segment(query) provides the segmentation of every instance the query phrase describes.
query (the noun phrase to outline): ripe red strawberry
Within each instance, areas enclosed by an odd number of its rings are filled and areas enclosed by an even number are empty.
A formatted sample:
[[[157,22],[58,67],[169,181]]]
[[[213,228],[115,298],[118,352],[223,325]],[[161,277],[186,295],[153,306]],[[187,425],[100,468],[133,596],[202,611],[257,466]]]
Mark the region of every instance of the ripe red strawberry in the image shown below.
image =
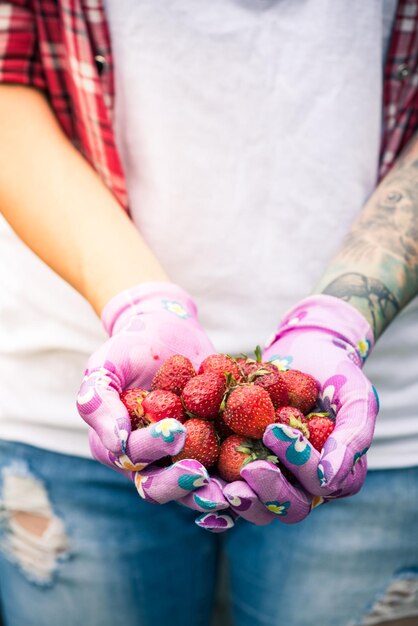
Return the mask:
[[[251,385],[236,387],[230,394],[227,399],[223,417],[224,421],[235,433],[256,439],[261,439],[265,429],[268,425],[274,422],[275,415],[273,405],[269,395],[261,386]]]
[[[288,404],[288,393],[286,384],[280,372],[276,371],[271,371],[270,373],[259,376],[254,379],[254,384],[260,386],[268,392],[274,407],[276,408]]]
[[[229,482],[242,479],[240,475],[240,471],[245,465],[251,461],[259,459],[266,459],[278,464],[278,459],[259,441],[253,440],[241,435],[230,435],[221,445],[217,467],[219,475],[225,480]]]
[[[313,415],[308,421],[308,426],[310,435],[309,439],[314,448],[320,452],[324,445],[326,440],[333,431],[336,424],[328,417],[312,414]]]
[[[181,355],[174,355],[166,360],[157,371],[153,378],[151,386],[152,390],[161,389],[169,391],[180,395],[186,384],[192,377],[196,376],[196,372],[194,369],[192,364],[189,359]]]
[[[302,413],[306,414],[311,410],[315,403],[318,396],[318,392],[319,386],[316,380],[310,375],[297,370],[288,370],[281,373],[287,386],[289,401],[289,405],[299,409]]]
[[[198,461],[208,469],[218,460],[220,445],[213,423],[208,421],[196,418],[193,418],[186,421],[184,425],[186,429],[186,437],[184,447],[179,453],[172,457],[172,461],[175,462],[184,459],[193,459]]]
[[[235,360],[228,356],[223,354],[213,354],[204,359],[200,366],[198,373],[199,374],[210,372],[214,373],[223,374],[227,373],[231,374],[236,381],[241,380],[241,374],[238,366]]]
[[[220,374],[208,372],[209,373],[200,374],[189,380],[184,388],[181,396],[185,407],[187,411],[197,417],[205,419],[214,419],[218,413],[221,405],[226,388],[226,381],[224,376]]]
[[[135,430],[146,425],[144,418],[143,402],[149,392],[141,388],[131,388],[123,391],[119,396],[129,414],[132,430]]]
[[[161,420],[165,418],[174,418],[182,423],[186,421],[186,416],[179,396],[170,391],[158,389],[157,390],[151,391],[142,402],[142,406],[144,413],[144,420],[148,423],[153,423]]]

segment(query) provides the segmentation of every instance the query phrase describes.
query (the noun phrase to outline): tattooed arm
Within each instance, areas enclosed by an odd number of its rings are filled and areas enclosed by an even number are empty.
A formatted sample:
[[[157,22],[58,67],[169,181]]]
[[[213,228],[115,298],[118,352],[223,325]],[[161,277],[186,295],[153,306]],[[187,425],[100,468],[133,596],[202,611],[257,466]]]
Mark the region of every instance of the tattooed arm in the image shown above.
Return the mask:
[[[345,300],[359,310],[368,320],[374,331],[375,339],[379,337],[387,326],[397,314],[418,292],[418,133],[416,133],[395,166],[380,183],[353,225],[340,250],[328,266],[314,292],[328,294]]]

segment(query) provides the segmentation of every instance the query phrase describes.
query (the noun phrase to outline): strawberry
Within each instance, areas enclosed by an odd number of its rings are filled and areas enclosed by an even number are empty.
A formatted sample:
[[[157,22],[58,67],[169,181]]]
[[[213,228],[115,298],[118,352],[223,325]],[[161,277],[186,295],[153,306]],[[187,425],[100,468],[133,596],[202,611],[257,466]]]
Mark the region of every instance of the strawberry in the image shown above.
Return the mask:
[[[153,378],[151,386],[152,390],[161,389],[171,391],[176,394],[180,395],[186,384],[192,377],[196,376],[196,372],[194,369],[192,364],[189,359],[181,355],[174,355],[166,360],[157,371]]]
[[[131,422],[131,427],[133,431],[146,425],[146,421],[144,419],[144,415],[143,402],[149,392],[141,388],[131,388],[123,391],[119,397],[128,412]]]
[[[313,414],[308,421],[308,426],[310,435],[309,439],[314,448],[320,452],[324,445],[326,440],[333,431],[335,426],[334,421],[328,417],[318,414]]]
[[[289,425],[292,420],[297,420],[303,423],[307,422],[304,414],[298,409],[294,407],[290,406],[281,406],[276,409],[275,414],[276,415],[275,422],[277,422]]]
[[[214,419],[218,413],[226,390],[226,381],[224,376],[216,373],[208,372],[209,373],[199,374],[188,381],[183,390],[181,397],[186,411],[197,417],[205,419]]]
[[[200,366],[198,373],[199,374],[210,372],[221,374],[231,374],[236,381],[241,380],[241,374],[238,365],[234,359],[224,354],[213,354],[204,359]]]
[[[278,368],[273,364],[269,362],[262,362],[262,352],[260,346],[257,346],[254,351],[255,355],[255,360],[244,355],[236,360],[237,365],[239,366],[242,377],[248,382],[253,382],[256,376],[261,374],[265,374],[269,372],[277,372]]]
[[[279,372],[278,368],[272,363],[257,361],[247,358],[239,358],[236,362],[241,372],[242,377],[246,380],[250,382],[254,380],[256,374],[259,373],[264,374],[270,372]]]
[[[305,436],[305,437],[309,438],[309,431],[307,426],[307,422],[306,418],[300,410],[294,407],[288,406],[283,406],[276,409],[275,414],[275,422],[276,422],[288,425],[291,427],[298,428]]]
[[[193,418],[186,421],[184,425],[186,429],[186,437],[184,447],[179,453],[172,457],[173,463],[185,459],[193,459],[198,461],[208,469],[217,461],[219,454],[219,441],[213,423],[206,420]]]
[[[248,463],[254,460],[261,459],[266,459],[278,464],[278,459],[259,441],[253,440],[241,435],[230,435],[221,445],[217,467],[220,477],[229,482],[237,480],[242,480],[240,473],[241,469]]]
[[[265,429],[269,424],[274,422],[275,415],[273,405],[268,392],[259,386],[253,385],[240,386],[232,390],[227,399],[225,409],[223,415],[223,419],[227,426],[232,429],[235,433],[256,439],[261,439]]]
[[[288,404],[288,393],[286,384],[280,372],[276,371],[270,371],[272,372],[259,376],[254,379],[254,384],[261,387],[267,391],[272,401],[274,408]]]
[[[295,370],[288,370],[280,373],[286,382],[289,399],[289,405],[299,409],[303,414],[307,414],[311,410],[315,403],[318,396],[318,392],[319,386],[317,382],[311,375]]]
[[[158,389],[157,390],[151,391],[142,402],[142,406],[144,413],[144,420],[148,423],[153,423],[169,417],[176,419],[182,423],[186,420],[186,416],[183,407],[182,403],[178,395],[170,391]]]

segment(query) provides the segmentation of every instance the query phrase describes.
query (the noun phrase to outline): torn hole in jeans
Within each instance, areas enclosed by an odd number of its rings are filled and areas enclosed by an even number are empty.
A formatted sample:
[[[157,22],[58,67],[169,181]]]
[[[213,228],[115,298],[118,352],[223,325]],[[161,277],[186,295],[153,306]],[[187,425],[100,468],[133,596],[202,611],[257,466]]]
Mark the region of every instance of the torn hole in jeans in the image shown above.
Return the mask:
[[[15,463],[2,470],[2,492],[0,496],[0,519],[2,530],[0,537],[0,548],[7,559],[18,566],[27,579],[36,584],[43,586],[49,586],[53,584],[54,576],[60,563],[69,557],[69,542],[63,522],[54,512],[45,486],[39,479],[32,475],[26,464],[22,463]]]
[[[394,577],[388,585],[385,591],[378,596],[369,610],[360,621],[355,622],[355,626],[418,626],[418,568],[411,568],[402,570],[396,573]]]

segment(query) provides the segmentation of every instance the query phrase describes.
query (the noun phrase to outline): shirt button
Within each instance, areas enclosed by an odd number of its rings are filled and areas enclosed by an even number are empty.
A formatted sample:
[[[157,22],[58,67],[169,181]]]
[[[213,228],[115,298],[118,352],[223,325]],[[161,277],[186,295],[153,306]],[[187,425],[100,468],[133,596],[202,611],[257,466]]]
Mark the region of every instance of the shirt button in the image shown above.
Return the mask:
[[[94,57],[97,71],[100,77],[104,71],[106,66],[106,61],[105,57],[99,54]]]
[[[401,80],[405,80],[409,75],[410,71],[407,65],[405,64],[401,64],[397,67],[396,72],[397,78]]]

